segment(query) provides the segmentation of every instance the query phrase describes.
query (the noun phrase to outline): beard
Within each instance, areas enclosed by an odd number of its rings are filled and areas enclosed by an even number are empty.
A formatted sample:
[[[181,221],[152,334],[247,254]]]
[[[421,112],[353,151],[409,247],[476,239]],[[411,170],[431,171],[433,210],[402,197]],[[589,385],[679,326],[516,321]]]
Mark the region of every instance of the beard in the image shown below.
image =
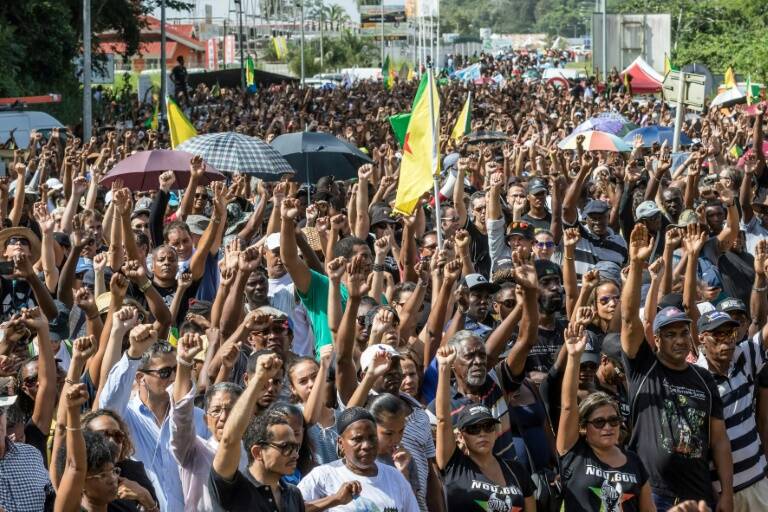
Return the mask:
[[[563,306],[563,293],[557,293],[555,294],[547,294],[539,296],[539,307],[542,313],[548,314],[552,314],[557,312],[561,310]]]

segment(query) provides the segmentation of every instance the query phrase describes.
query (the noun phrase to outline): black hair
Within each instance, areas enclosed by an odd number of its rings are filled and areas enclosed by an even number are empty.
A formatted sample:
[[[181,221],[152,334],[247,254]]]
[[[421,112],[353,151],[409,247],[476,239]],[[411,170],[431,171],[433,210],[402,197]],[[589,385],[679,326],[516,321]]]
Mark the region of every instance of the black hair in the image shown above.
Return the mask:
[[[510,289],[514,290],[515,286],[515,283],[508,281],[502,281],[498,283],[500,289],[493,295],[493,299],[496,300],[500,299],[504,291]]]
[[[410,292],[414,292],[416,289],[416,284],[410,281],[406,281],[398,284],[393,288],[392,297],[390,303],[395,303],[399,302],[401,297],[402,293]]]
[[[274,350],[270,349],[261,349],[253,352],[248,356],[246,372],[249,377],[253,375],[256,369],[256,364],[259,357],[263,355],[269,355],[274,354],[280,356]]]
[[[189,320],[184,320],[179,327],[179,336],[189,333],[204,334],[205,330],[196,323]]]
[[[165,355],[163,354],[175,353],[175,348],[166,341],[156,341],[142,356],[139,369],[144,370],[149,367],[151,359],[155,357]]]
[[[117,446],[108,439],[105,435],[100,432],[85,429],[81,432],[84,438],[86,449],[87,473],[92,474],[97,473],[103,469],[107,464],[116,462],[117,452]],[[56,467],[59,475],[64,475],[67,457],[66,443],[62,443],[56,461]]]
[[[233,395],[237,400],[243,394],[243,387],[231,382],[221,382],[207,388],[204,397],[204,410],[207,411],[211,401],[214,396],[219,393],[227,393]]]
[[[362,245],[368,246],[366,242],[358,237],[350,236],[351,237],[346,237],[338,241],[334,247],[333,252],[333,258],[344,257],[349,260],[353,257],[354,251],[354,247]]]
[[[272,433],[269,428],[275,425],[289,425],[285,415],[277,412],[268,410],[268,411],[253,418],[249,424],[243,436],[243,444],[247,453],[249,465],[253,463],[252,447],[255,445],[262,445],[267,444],[272,441]]]
[[[303,411],[295,405],[285,402],[278,402],[271,405],[267,412],[273,411],[277,414],[281,414],[285,417],[291,416],[300,419],[304,433],[298,454],[297,468],[302,475],[307,475],[314,467],[313,447],[307,431],[308,426],[304,419]]]
[[[163,231],[163,237],[164,241],[168,242],[168,236],[172,231],[177,230],[182,230],[186,232],[191,238],[191,232],[188,225],[185,222],[176,220],[178,221],[173,221],[166,226]]]
[[[374,397],[368,406],[368,410],[378,422],[382,420],[382,415],[397,416],[406,414],[407,410],[406,406],[402,399],[390,393],[383,393]]]

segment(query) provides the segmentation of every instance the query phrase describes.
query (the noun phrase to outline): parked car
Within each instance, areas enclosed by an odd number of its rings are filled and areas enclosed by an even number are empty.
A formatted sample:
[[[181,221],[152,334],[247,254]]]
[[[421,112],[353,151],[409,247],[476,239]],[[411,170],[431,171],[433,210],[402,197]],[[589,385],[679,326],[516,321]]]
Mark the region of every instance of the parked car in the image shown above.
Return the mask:
[[[9,139],[13,138],[17,147],[21,149],[26,149],[29,144],[30,138],[30,134],[33,130],[41,133],[48,139],[53,128],[64,128],[64,125],[52,116],[44,112],[34,111],[18,111],[10,110],[8,111],[0,111],[0,145],[5,146]]]

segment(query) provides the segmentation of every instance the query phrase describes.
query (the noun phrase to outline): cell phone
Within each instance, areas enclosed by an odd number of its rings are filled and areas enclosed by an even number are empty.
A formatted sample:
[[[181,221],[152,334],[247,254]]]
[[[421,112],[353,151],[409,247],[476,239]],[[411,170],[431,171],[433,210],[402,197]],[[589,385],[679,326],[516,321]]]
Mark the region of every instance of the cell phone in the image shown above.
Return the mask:
[[[14,269],[14,263],[11,261],[0,261],[0,275],[9,275],[13,273]]]

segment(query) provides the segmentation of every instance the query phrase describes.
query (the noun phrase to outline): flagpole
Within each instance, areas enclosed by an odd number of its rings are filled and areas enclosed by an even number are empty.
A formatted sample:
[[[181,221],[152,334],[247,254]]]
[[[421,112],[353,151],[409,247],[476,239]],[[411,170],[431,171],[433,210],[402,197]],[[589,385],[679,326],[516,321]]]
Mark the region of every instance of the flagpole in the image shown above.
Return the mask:
[[[432,137],[432,147],[431,170],[433,177],[433,183],[435,203],[434,212],[438,248],[443,249],[443,237],[440,220],[440,209],[439,178],[437,160],[439,158],[438,147],[438,140],[439,134],[437,133],[438,127],[436,123],[434,107],[433,86],[434,77],[432,64],[427,67],[428,76],[429,102],[430,117]]]

